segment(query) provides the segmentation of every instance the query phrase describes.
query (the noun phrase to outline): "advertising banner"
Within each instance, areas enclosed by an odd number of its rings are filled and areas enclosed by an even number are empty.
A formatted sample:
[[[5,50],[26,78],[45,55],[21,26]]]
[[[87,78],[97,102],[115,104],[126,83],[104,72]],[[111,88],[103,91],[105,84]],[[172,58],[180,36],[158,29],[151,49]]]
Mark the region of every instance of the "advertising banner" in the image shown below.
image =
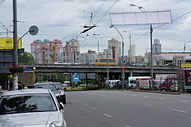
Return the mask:
[[[0,37],[0,49],[11,49],[15,48],[13,47],[14,45],[13,38],[9,37]],[[22,49],[22,42],[20,38],[18,38],[18,49]]]

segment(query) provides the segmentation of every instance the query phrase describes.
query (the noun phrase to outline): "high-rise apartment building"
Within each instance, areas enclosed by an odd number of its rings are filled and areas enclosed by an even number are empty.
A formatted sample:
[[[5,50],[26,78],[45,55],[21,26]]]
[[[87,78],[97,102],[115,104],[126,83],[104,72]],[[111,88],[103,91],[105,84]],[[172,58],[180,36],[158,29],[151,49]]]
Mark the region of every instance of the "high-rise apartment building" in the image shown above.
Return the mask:
[[[35,63],[44,64],[54,64],[56,62],[62,62],[63,60],[62,53],[63,55],[63,46],[62,41],[56,39],[52,41],[50,41],[46,39],[42,40],[44,41],[38,40],[33,41],[33,43],[31,43],[31,52],[33,56],[35,61],[37,62]]]
[[[67,41],[65,47],[63,47],[63,62],[66,63],[79,63],[80,61],[79,62],[80,48],[80,44],[78,40],[74,39],[70,40],[68,43]]]
[[[108,50],[111,51],[111,57],[116,59],[117,63],[118,63],[121,56],[121,42],[120,42],[117,40],[113,38],[110,40],[108,40]]]
[[[154,42],[152,49],[153,47],[153,53],[161,53],[161,47],[160,40],[159,39],[155,39]]]
[[[128,53],[128,57],[129,56],[133,57],[136,56],[136,46],[137,45],[133,44],[129,47]]]

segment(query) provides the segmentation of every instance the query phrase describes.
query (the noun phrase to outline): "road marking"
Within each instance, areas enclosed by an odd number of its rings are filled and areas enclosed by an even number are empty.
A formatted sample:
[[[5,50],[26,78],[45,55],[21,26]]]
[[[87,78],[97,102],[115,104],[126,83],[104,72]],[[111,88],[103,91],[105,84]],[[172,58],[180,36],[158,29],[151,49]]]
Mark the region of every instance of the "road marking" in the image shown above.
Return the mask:
[[[104,113],[106,114],[103,115],[109,118],[113,117],[112,116],[108,114]]]
[[[129,125],[127,126],[124,127],[133,127]]]
[[[171,109],[174,111],[182,113],[188,114],[188,112],[183,110],[177,109]]]

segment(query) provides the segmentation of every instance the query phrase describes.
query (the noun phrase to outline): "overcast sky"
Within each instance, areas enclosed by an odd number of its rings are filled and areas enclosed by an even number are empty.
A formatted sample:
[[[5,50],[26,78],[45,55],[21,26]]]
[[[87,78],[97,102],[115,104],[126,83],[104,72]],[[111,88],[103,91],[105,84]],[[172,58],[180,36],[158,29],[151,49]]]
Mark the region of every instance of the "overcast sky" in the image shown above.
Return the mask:
[[[111,23],[109,16],[109,12],[141,12],[137,7],[131,7],[130,4],[135,4],[144,7],[146,11],[167,10],[171,10],[173,22],[172,24],[163,25],[158,27],[160,25],[153,25],[154,29],[153,34],[153,39],[159,39],[162,45],[162,51],[183,51],[184,42],[186,46],[186,51],[191,51],[191,43],[187,43],[191,40],[191,0],[17,0],[18,24],[18,36],[20,37],[27,31],[30,26],[34,25],[38,26],[39,30],[39,34],[34,36],[27,34],[23,39],[23,46],[26,51],[30,52],[30,45],[34,40],[38,39],[42,40],[46,39],[51,40],[58,39],[64,41],[62,42],[68,41],[73,38],[77,38],[80,42],[80,51],[85,52],[90,49],[97,51],[97,43],[99,38],[100,46],[100,50],[106,49],[107,47],[108,40],[114,38],[121,41],[121,37],[116,31],[115,29],[109,27]],[[132,44],[136,44],[136,55],[143,55],[149,49],[150,45],[149,25],[139,25],[137,26],[129,26],[117,27],[124,37],[125,47],[125,55],[127,55],[127,51],[129,46],[129,33],[132,37]],[[0,37],[8,36],[3,32],[6,32],[5,28],[1,25],[3,25],[12,32],[12,23],[13,17],[12,4],[12,0],[0,0]],[[91,25],[96,23],[97,27],[92,29],[86,33],[80,34],[83,30],[83,25]],[[90,23],[91,12],[93,15],[93,19]],[[9,37],[13,36],[10,32]],[[94,36],[92,35],[97,34]]]

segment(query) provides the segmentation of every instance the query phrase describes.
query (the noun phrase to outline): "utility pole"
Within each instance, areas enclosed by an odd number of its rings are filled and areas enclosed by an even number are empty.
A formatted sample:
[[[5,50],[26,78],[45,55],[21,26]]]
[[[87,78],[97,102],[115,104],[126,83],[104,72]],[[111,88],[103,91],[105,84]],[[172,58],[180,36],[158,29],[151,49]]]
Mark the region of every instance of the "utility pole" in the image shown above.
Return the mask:
[[[14,57],[13,55],[14,65],[16,65],[17,67],[18,63],[18,48],[17,33],[17,0],[13,0],[13,34],[14,48]],[[14,88],[15,90],[18,89],[18,74],[16,73],[14,73]]]
[[[109,69],[108,64],[109,60],[108,62],[109,59],[108,58],[108,49],[107,51],[107,82],[109,79]]]
[[[121,59],[122,67],[121,73],[122,85],[122,90],[124,90],[124,82],[125,76],[125,72],[124,65],[125,67],[124,62],[124,40],[123,36],[117,28],[118,27],[112,26],[110,26],[115,28],[115,29],[121,37],[122,41],[122,61]]]
[[[131,57],[132,53],[131,44],[131,33],[129,36],[129,60],[131,66]]]
[[[99,38],[98,41],[98,45],[97,43],[98,49],[98,59],[99,57]]]
[[[152,46],[152,33],[153,31],[152,24],[150,24],[150,38],[151,52],[151,85],[153,90],[154,90],[153,77],[153,52],[152,49],[153,51]]]

